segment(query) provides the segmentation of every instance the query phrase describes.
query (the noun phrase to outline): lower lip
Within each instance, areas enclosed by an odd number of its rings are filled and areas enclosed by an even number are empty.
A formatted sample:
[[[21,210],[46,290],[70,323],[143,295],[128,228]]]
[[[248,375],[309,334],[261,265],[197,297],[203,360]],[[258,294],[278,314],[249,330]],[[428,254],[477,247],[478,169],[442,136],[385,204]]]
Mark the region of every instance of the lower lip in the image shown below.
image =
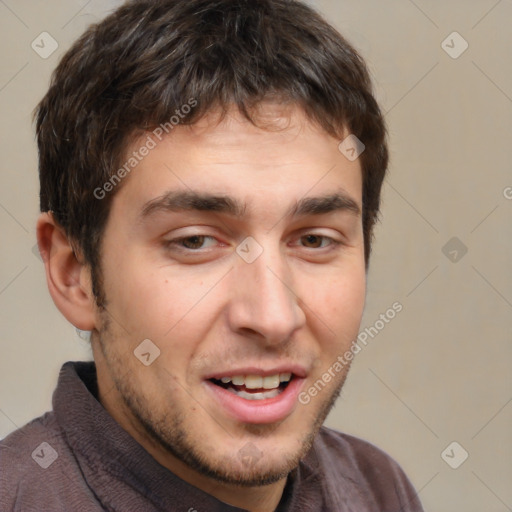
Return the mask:
[[[283,420],[292,413],[297,404],[299,393],[305,379],[294,377],[283,391],[277,396],[272,398],[257,400],[247,400],[209,381],[205,381],[208,389],[210,390],[217,401],[230,416],[239,421],[246,423],[258,424],[275,423]]]

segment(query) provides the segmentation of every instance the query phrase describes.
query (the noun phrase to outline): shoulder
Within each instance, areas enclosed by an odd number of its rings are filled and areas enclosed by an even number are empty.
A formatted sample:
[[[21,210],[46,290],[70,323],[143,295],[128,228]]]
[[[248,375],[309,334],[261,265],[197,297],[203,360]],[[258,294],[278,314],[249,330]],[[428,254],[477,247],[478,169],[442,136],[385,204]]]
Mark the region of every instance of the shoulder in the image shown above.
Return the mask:
[[[339,493],[339,489],[344,488],[345,495],[349,491],[358,496],[362,503],[369,507],[373,506],[382,511],[393,511],[397,510],[421,512],[422,510],[415,490],[398,463],[382,450],[368,441],[327,428],[322,427],[314,442],[313,447],[318,470],[327,475],[326,479],[331,493]]]
[[[48,412],[12,433],[0,442],[0,465],[7,470],[0,471],[0,510],[7,511],[66,510],[66,504],[73,502],[82,494],[91,503],[88,490],[83,489],[81,472],[52,411]]]
[[[322,426],[314,444],[317,453],[325,460],[333,459],[330,462],[337,462],[340,467],[349,467],[365,473],[369,470],[378,470],[382,468],[387,470],[391,467],[398,467],[398,464],[387,454],[382,450],[371,443],[365,440]]]
[[[25,472],[35,467],[40,467],[49,463],[47,456],[52,451],[51,449],[43,450],[46,445],[49,447],[60,445],[62,442],[60,431],[54,417],[53,413],[49,412],[42,416],[33,420],[21,428],[17,429],[0,442],[0,456],[3,464],[10,468],[9,474],[3,472],[1,478],[2,483],[7,478],[11,479],[24,475]],[[36,457],[37,449],[40,444],[43,451],[41,457]]]

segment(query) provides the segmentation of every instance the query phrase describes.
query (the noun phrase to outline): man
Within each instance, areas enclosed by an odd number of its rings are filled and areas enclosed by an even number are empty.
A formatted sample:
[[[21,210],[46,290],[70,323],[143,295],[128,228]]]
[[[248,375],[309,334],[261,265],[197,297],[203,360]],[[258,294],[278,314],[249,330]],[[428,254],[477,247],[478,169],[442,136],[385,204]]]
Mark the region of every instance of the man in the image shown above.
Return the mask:
[[[50,293],[58,309],[79,330],[90,331],[94,363],[65,363],[53,399],[53,410],[10,435],[2,443],[1,510],[131,511],[422,511],[415,492],[396,462],[367,442],[321,427],[346,378],[350,361],[338,362],[357,337],[365,298],[365,277],[387,159],[384,121],[374,99],[366,66],[351,46],[307,5],[289,0],[141,0],[128,3],[85,33],[64,56],[36,113],[40,163],[41,212],[36,229]]]

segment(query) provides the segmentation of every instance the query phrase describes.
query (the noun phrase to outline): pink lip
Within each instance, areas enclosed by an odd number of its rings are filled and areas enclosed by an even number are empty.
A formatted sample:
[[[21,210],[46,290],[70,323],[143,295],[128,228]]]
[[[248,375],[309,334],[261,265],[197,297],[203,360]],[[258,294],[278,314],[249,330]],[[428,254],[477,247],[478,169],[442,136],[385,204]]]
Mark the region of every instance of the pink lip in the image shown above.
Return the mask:
[[[281,421],[291,414],[295,408],[298,401],[299,394],[305,379],[295,375],[285,389],[277,397],[260,400],[247,400],[215,384],[208,380],[204,381],[207,388],[226,413],[234,419],[244,423],[260,424],[273,423]],[[255,374],[249,371],[240,373],[234,373],[231,375]]]
[[[307,373],[304,367],[296,365],[283,365],[269,369],[262,369],[254,366],[235,369],[231,369],[223,371],[218,371],[214,373],[204,376],[206,380],[214,378],[219,380],[223,377],[254,375],[265,377],[265,376],[276,375],[282,373],[290,373],[300,378],[306,378]]]

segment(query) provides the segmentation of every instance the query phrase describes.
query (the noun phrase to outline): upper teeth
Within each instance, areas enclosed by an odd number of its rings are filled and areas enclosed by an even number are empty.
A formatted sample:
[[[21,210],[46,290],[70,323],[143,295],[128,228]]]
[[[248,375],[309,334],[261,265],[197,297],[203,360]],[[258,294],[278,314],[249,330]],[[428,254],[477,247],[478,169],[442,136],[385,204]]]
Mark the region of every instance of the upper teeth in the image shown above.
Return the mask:
[[[235,385],[245,385],[246,388],[251,389],[258,389],[262,388],[267,389],[273,389],[279,387],[280,382],[288,382],[291,378],[291,373],[282,373],[263,377],[262,376],[252,375],[225,377],[220,378],[222,383],[227,383],[231,382]]]

